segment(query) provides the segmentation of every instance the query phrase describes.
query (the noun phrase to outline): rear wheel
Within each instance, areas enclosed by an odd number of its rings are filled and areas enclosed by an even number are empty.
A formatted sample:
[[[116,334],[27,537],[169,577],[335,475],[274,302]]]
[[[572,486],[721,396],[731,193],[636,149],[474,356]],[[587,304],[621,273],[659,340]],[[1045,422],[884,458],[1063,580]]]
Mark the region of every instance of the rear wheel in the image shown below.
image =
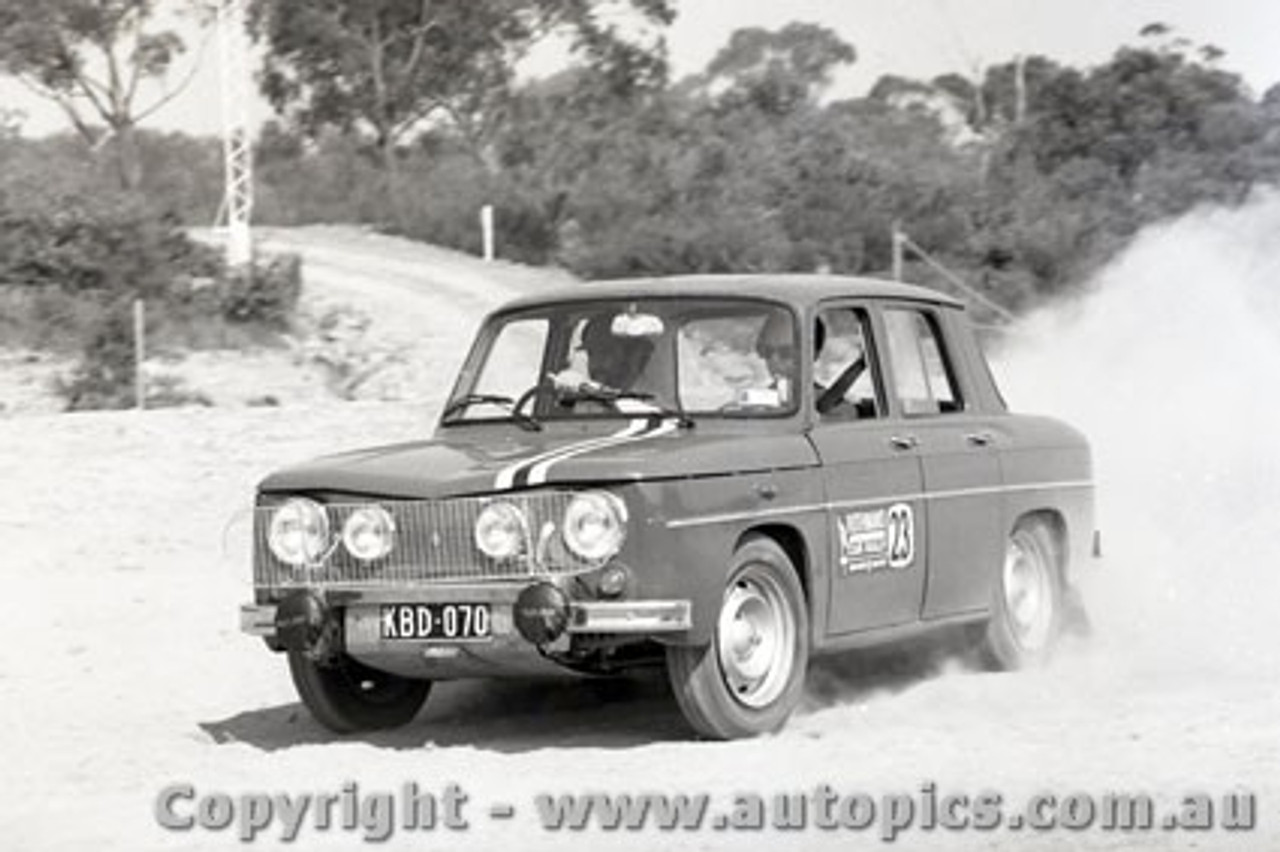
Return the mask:
[[[1020,521],[1007,540],[1000,576],[995,586],[991,620],[986,625],[981,645],[983,656],[988,663],[999,669],[1017,669],[1043,665],[1052,654],[1062,631],[1065,599],[1060,566],[1052,533],[1043,521],[1034,518]]]
[[[809,652],[809,624],[803,590],[791,561],[775,541],[763,536],[749,538],[736,552],[721,602],[712,643],[702,647],[667,647],[667,671],[679,706],[689,723],[702,735],[720,740],[750,736],[779,729],[794,710],[802,693]]]
[[[303,651],[290,651],[288,655],[290,671],[296,688],[304,704],[320,724],[336,733],[352,733],[399,727],[411,721],[425,702],[431,687],[431,681],[405,678],[371,668],[346,655],[341,655],[331,663],[321,664],[311,659]]]

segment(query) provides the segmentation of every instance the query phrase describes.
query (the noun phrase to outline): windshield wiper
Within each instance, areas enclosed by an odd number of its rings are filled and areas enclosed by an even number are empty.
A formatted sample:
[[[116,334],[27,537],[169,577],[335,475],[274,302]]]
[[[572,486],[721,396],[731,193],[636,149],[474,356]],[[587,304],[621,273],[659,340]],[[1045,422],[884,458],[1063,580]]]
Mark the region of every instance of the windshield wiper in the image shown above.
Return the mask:
[[[622,400],[633,400],[648,403],[654,406],[654,411],[634,412],[624,412],[675,419],[679,428],[690,429],[695,427],[695,421],[682,411],[666,407],[657,401],[655,394],[649,392],[633,391],[626,391],[599,384],[583,384],[559,394],[559,399],[562,404],[570,405],[585,400],[612,404]]]
[[[512,419],[520,426],[527,431],[542,431],[542,424],[529,415],[517,410],[513,398],[503,395],[472,393],[459,398],[446,407],[441,417],[442,422],[448,424],[459,421],[457,416],[471,406],[477,404],[489,404],[505,406],[509,408]]]

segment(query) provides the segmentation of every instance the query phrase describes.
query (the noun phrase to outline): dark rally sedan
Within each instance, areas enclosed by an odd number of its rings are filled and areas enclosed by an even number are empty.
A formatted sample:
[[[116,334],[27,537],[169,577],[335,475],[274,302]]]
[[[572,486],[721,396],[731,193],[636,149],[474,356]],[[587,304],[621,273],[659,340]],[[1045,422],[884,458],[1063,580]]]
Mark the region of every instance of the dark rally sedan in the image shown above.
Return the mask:
[[[401,725],[415,717],[435,680],[565,673],[608,675],[645,665],[664,664],[681,710],[696,732],[716,739],[748,736],[782,727],[800,698],[810,657],[949,629],[970,637],[987,663],[1012,669],[1045,661],[1069,621],[1079,616],[1077,576],[1096,549],[1090,452],[1079,432],[1051,419],[1009,413],[959,304],[932,291],[878,280],[825,276],[694,276],[600,283],[510,303],[486,319],[430,440],[335,455],[277,472],[260,484],[255,513],[254,602],[242,609],[242,627],[286,655],[299,695],[320,723],[342,733]]]

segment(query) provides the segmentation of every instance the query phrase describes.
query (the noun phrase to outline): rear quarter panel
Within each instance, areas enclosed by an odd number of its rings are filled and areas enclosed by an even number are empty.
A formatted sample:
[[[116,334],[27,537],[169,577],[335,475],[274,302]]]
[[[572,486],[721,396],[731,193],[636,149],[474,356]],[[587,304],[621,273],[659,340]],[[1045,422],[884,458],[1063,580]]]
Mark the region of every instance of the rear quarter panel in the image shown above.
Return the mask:
[[[1062,521],[1068,581],[1074,580],[1071,572],[1085,566],[1091,554],[1095,522],[1094,512],[1095,491],[1091,453],[1085,437],[1072,427],[1050,418],[1010,414],[1008,421],[1008,444],[999,455],[1004,485],[1004,509],[1005,529],[1011,531],[1020,518],[1036,512],[1055,514]]]

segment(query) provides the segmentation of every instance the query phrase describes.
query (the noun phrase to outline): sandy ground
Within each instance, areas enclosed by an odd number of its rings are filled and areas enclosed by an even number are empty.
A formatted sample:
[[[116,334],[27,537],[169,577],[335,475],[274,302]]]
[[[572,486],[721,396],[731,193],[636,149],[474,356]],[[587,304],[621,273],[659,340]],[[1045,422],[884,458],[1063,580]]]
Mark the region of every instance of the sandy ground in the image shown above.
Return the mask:
[[[594,687],[568,682],[439,685],[418,721],[395,733],[342,740],[321,730],[298,704],[282,660],[236,630],[236,607],[248,597],[245,511],[255,482],[270,469],[323,451],[424,435],[481,312],[513,292],[545,285],[545,277],[343,229],[275,233],[269,240],[304,252],[310,298],[355,302],[390,342],[423,345],[431,357],[409,402],[306,402],[282,406],[0,418],[0,523],[6,640],[0,647],[0,846],[15,850],[267,849],[280,847],[278,826],[245,845],[234,831],[166,832],[152,816],[157,794],[174,781],[228,794],[336,792],[352,780],[365,792],[399,790],[406,781],[436,793],[454,781],[470,794],[467,831],[399,832],[380,847],[398,849],[757,849],[886,846],[877,831],[548,832],[539,827],[532,802],[537,793],[605,792],[808,793],[824,782],[842,793],[918,793],[929,782],[945,793],[1001,792],[1013,811],[1032,793],[1147,792],[1163,807],[1187,793],[1256,793],[1259,823],[1253,832],[912,831],[895,844],[911,849],[1280,849],[1280,666],[1275,531],[1280,498],[1280,466],[1273,448],[1277,409],[1257,379],[1280,360],[1280,341],[1253,296],[1275,270],[1262,247],[1280,219],[1273,204],[1231,217],[1205,217],[1154,235],[1115,268],[1106,290],[1070,315],[1035,318],[1001,364],[1006,390],[1019,407],[1059,411],[1087,429],[1097,447],[1109,557],[1087,590],[1098,630],[1045,671],[1012,675],[975,674],[957,663],[844,658],[815,669],[803,712],[780,735],[726,744],[689,741],[661,679]],[[306,828],[295,848],[362,848],[362,832]],[[1161,309],[1154,335],[1134,331],[1175,284],[1186,288],[1187,309]],[[1224,273],[1216,260],[1252,238],[1248,255]],[[1172,358],[1179,381],[1174,396],[1158,381]],[[1200,328],[1232,322],[1233,333],[1205,340]],[[509,821],[487,818],[493,802],[516,807]],[[1208,261],[1194,265],[1185,254],[1198,240]]]

